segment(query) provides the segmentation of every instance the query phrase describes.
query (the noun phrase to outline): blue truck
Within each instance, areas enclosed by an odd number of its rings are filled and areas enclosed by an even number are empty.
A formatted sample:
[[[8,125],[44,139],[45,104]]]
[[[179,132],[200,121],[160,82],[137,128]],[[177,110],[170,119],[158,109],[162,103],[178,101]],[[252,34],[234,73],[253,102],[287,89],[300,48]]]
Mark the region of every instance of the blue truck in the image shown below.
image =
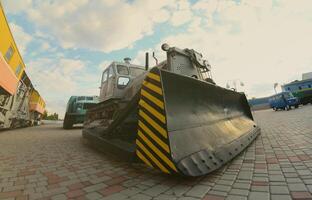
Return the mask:
[[[282,92],[277,94],[276,94],[270,97],[269,99],[269,103],[271,108],[276,111],[280,109],[283,110],[290,110],[292,107],[297,108],[299,107],[300,102],[298,98],[293,96],[291,92]]]

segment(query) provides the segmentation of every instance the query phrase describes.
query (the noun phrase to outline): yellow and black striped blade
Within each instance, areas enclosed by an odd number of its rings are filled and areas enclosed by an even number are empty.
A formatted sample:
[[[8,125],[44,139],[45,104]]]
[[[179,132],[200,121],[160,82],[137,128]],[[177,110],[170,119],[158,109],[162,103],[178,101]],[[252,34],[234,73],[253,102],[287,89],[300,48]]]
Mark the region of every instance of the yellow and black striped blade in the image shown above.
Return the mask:
[[[207,174],[219,168],[237,155],[253,141],[260,132],[260,130],[254,122],[245,95],[190,77],[184,76],[156,68],[153,68],[147,75],[142,85],[140,95],[138,117],[138,129],[136,143],[136,154],[140,160],[150,166],[170,174],[178,173],[187,176],[198,176]]]
[[[136,152],[139,159],[149,166],[160,170],[165,173],[171,174],[173,173],[177,173],[178,171],[171,157],[170,147],[167,126],[165,108],[161,78],[159,73],[159,69],[153,68],[147,75],[143,83],[141,90],[141,96],[139,101],[138,122],[138,130],[136,142],[137,147]]]

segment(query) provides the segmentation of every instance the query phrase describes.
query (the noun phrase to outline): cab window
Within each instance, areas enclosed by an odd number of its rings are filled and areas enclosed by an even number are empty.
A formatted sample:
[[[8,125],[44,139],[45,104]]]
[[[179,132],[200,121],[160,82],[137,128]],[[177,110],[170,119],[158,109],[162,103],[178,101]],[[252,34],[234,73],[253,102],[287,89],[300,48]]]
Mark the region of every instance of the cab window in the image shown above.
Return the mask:
[[[145,70],[143,69],[138,68],[130,67],[130,75],[135,77],[140,75],[141,74],[145,72]]]
[[[103,72],[102,79],[102,83],[106,82],[107,80],[108,74],[108,70],[106,70]]]
[[[117,65],[117,70],[118,74],[123,75],[129,75],[129,72],[128,67],[120,65]]]
[[[110,78],[114,76],[114,71],[113,67],[110,67],[109,69],[108,78]]]

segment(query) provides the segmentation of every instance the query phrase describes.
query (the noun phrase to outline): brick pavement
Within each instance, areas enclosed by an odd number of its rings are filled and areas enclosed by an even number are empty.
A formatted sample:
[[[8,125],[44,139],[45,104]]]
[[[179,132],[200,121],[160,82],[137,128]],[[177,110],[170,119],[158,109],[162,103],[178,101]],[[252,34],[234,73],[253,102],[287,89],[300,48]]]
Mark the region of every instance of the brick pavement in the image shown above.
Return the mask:
[[[207,200],[238,199],[266,199],[279,200],[296,199],[300,200],[307,199],[312,199],[312,120],[311,116],[312,106],[309,105],[296,110],[275,112],[268,110],[254,113],[257,123],[262,127],[262,134],[248,149],[226,166],[214,173],[200,178],[184,178],[168,176],[139,164],[131,164],[122,162],[94,150],[82,144],[81,139],[81,129],[77,129],[66,131],[60,128],[60,125],[50,125],[0,132],[0,199],[50,199],[54,200],[71,199],[123,199],[188,200],[203,199]]]

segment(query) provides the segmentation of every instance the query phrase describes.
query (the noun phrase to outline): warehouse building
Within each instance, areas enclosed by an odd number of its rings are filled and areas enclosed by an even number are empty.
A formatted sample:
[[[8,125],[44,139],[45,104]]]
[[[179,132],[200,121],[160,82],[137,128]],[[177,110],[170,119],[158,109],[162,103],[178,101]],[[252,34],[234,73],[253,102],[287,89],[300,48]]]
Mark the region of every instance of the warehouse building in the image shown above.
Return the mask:
[[[299,98],[302,105],[303,104],[312,103],[312,72],[308,72],[310,73],[306,73],[302,74],[302,80],[296,80],[286,84],[282,85],[282,91],[287,91],[292,92],[292,93],[294,96]]]

